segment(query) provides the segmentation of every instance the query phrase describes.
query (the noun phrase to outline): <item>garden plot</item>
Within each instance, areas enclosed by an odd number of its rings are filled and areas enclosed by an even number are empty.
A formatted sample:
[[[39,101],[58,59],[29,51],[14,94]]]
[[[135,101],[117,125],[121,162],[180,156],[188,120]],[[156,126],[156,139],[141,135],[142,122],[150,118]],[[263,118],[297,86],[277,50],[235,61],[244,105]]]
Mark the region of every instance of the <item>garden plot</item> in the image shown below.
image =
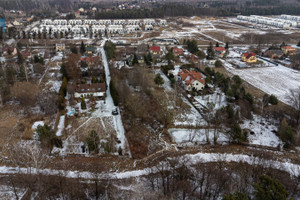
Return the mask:
[[[300,85],[300,72],[280,65],[271,67],[260,68],[242,69],[237,69],[233,67],[228,63],[225,63],[225,66],[228,71],[235,75],[239,75],[241,78],[255,87],[270,95],[272,94],[276,96],[279,100],[291,106],[291,102],[289,102],[288,97],[290,93],[289,90],[295,90],[299,89]]]

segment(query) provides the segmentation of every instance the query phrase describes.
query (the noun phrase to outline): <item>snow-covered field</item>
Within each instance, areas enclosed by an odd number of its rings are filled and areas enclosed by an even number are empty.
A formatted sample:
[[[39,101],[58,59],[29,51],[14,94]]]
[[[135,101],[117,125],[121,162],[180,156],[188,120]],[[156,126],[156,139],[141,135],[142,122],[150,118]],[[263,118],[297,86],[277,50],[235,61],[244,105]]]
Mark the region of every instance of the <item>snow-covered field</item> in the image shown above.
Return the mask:
[[[247,82],[256,87],[260,89],[264,92],[270,95],[272,94],[276,96],[279,100],[289,105],[291,105],[287,97],[289,96],[289,90],[294,90],[299,89],[300,85],[300,71],[298,71],[285,67],[281,65],[272,67],[259,68],[243,69],[237,69],[227,64],[225,66],[229,72],[234,73],[232,74],[238,75]]]
[[[170,129],[168,130],[172,137],[173,141],[179,144],[193,145],[193,143],[202,144],[206,144],[207,142],[206,131],[208,130],[202,129]],[[228,138],[223,134],[218,132],[216,135],[218,135],[217,143],[226,143],[228,142]],[[214,132],[215,131],[211,130],[208,133],[210,143],[211,142],[213,142]]]
[[[277,131],[278,127],[273,124],[269,122],[264,118],[262,118],[256,115],[253,115],[253,120],[244,120],[243,124],[241,124],[241,128],[244,129],[248,129],[254,133],[255,134],[250,134],[248,135],[249,143],[258,145],[274,147],[278,147],[278,145],[282,145],[282,142],[276,135],[273,131]]]

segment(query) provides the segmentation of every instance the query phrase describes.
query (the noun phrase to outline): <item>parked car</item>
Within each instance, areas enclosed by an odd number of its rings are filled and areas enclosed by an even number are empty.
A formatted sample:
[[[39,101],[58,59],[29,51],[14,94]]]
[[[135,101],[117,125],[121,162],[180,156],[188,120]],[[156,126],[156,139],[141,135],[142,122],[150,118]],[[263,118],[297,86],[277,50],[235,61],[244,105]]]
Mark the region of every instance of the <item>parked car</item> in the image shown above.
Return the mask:
[[[116,107],[113,111],[112,109],[112,115],[118,115],[119,113],[118,114],[118,109]]]

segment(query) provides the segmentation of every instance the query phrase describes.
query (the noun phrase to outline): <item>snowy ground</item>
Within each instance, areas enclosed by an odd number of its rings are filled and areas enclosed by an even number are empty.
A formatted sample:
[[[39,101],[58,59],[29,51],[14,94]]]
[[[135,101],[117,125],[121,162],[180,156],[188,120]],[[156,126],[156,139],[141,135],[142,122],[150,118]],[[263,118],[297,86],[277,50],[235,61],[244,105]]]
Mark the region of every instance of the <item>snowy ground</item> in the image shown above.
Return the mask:
[[[289,95],[289,90],[295,90],[299,89],[300,85],[300,71],[298,71],[285,67],[281,65],[272,67],[259,68],[243,69],[237,69],[233,67],[228,63],[226,63],[225,66],[228,71],[236,75],[238,75],[244,80],[254,86],[260,89],[266,93],[270,95],[272,94],[276,96],[279,100],[285,103],[291,105],[287,98]]]
[[[215,111],[223,107],[227,106],[226,96],[222,91],[221,93],[220,89],[216,89],[214,93],[209,95],[196,96],[194,97],[195,103],[195,105],[198,105],[199,103],[199,108],[206,107],[208,107],[208,103],[209,104],[213,105]]]
[[[170,129],[168,130],[172,137],[174,143],[175,142],[178,144],[185,144],[189,146],[191,145],[192,146],[195,144],[207,144],[207,140],[206,133],[207,133],[209,137],[208,137],[210,142],[213,142],[214,133],[213,130],[208,131],[210,132],[205,132],[208,130],[204,129]],[[218,137],[217,141],[219,144],[228,142],[228,138],[222,133],[217,132],[219,137]]]
[[[227,162],[236,162],[247,163],[251,165],[260,165],[266,168],[271,168],[281,170],[286,172],[294,176],[299,176],[300,172],[300,165],[291,163],[286,161],[282,162],[277,160],[268,160],[260,159],[251,155],[237,154],[208,153],[200,152],[196,154],[189,154],[182,156],[188,160],[187,164],[190,165],[195,164],[198,162],[204,163],[213,162],[218,162],[222,161]],[[44,169],[38,171],[42,174],[53,175],[62,174],[66,177],[71,178],[76,178],[89,179],[97,177],[101,177],[107,179],[107,178],[114,179],[122,179],[126,178],[137,177],[149,174],[149,168],[144,168],[146,169],[118,172],[111,172],[107,174],[100,174],[96,175],[90,172],[85,171],[81,172],[77,171],[68,171],[60,170]],[[0,169],[0,173],[3,174],[28,173],[29,169],[24,168],[1,166]],[[32,174],[36,174],[37,170],[33,168],[30,169]],[[153,169],[155,170],[155,166]]]
[[[249,134],[248,140],[249,139],[249,144],[255,144],[264,146],[277,147],[282,144],[281,140],[280,140],[273,131],[277,131],[277,126],[276,126],[270,122],[269,122],[264,118],[262,118],[256,115],[253,115],[253,120],[246,120],[241,124],[241,128],[243,129],[247,129],[253,132],[255,134]]]
[[[44,126],[44,121],[37,121],[33,123],[32,128],[34,131],[40,124],[40,126]]]
[[[59,123],[57,129],[56,136],[62,136],[62,132],[64,128],[65,124],[65,117],[63,114],[61,117],[60,115]]]
[[[22,199],[22,198],[26,192],[26,189],[22,188],[15,188],[16,194],[14,192],[14,187],[12,186],[10,187],[6,185],[0,185],[0,199],[5,200],[14,200],[18,198],[18,199]],[[17,194],[17,198],[16,196]]]

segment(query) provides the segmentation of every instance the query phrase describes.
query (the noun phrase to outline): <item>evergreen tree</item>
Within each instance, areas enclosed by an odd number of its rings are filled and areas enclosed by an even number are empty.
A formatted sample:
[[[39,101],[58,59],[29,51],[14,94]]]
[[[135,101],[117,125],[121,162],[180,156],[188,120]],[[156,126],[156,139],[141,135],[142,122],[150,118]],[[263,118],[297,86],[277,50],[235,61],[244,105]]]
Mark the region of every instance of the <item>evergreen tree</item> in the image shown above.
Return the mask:
[[[84,98],[82,96],[81,101],[81,109],[85,110],[86,108],[86,103]]]
[[[110,59],[114,58],[116,53],[115,54],[116,48],[116,47],[114,43],[110,41],[107,41],[104,46],[104,49],[106,53],[107,58]]]
[[[119,102],[119,95],[114,85],[114,83],[111,79],[109,87],[110,88],[110,92],[115,106],[118,106]]]
[[[187,43],[187,48],[190,53],[195,54],[199,51],[198,47],[197,42],[196,40],[187,40],[186,45]]]
[[[210,41],[209,47],[207,49],[207,59],[209,60],[214,59],[215,56],[213,46],[211,42]]]
[[[254,102],[253,96],[249,93],[246,93],[245,95],[245,99],[251,104],[255,103]]]
[[[24,81],[26,77],[25,66],[23,65],[20,66],[20,71],[18,75],[18,78],[20,81]]]
[[[215,63],[215,67],[218,67],[216,68],[221,67],[222,67],[222,62],[219,60],[218,59]]]
[[[169,62],[172,60],[174,60],[174,53],[173,55],[172,51],[170,51],[166,54],[166,58],[168,61]]]
[[[278,100],[277,97],[272,94],[269,98],[269,103],[273,105],[277,105],[278,104]]]
[[[278,131],[279,135],[279,138],[284,142],[284,146],[285,148],[289,148],[293,145],[295,141],[294,140],[294,134],[291,126],[289,126],[285,118],[282,121]]]
[[[155,84],[156,84],[160,86],[160,85],[164,84],[164,81],[160,74],[159,73],[157,74],[156,75],[154,80]]]
[[[275,180],[266,175],[262,175],[259,179],[259,183],[254,184],[255,191],[255,195],[254,199],[257,200],[286,200],[288,196],[288,193],[283,185],[277,180]]]
[[[242,133],[242,130],[239,124],[238,123],[234,123],[231,127],[230,136],[231,142],[237,143],[246,142],[247,142],[248,138],[248,135],[246,133]]]
[[[39,125],[36,130],[37,133],[42,146],[50,149],[50,151],[53,146],[53,145],[57,147],[62,148],[62,143],[61,139],[60,139],[56,136],[54,130],[48,125],[46,124],[42,126],[40,125]]]
[[[198,59],[199,58],[200,59],[204,59],[206,56],[204,52],[200,50],[197,52]]]
[[[86,50],[84,42],[82,40],[80,48],[80,53],[83,55],[84,54]]]
[[[24,61],[23,55],[21,54],[19,50],[17,50],[17,63],[20,65],[22,65]]]
[[[226,50],[230,49],[229,48],[229,44],[230,43],[226,42],[225,47]]]
[[[248,196],[247,195],[247,194],[239,192],[236,191],[234,194],[224,195],[222,200],[249,200]]]
[[[137,56],[138,55],[134,54],[133,61],[133,65],[138,64],[138,61]]]
[[[64,77],[68,79],[68,76],[65,64],[64,63],[61,65],[60,72],[61,73],[63,78],[64,78]]]

